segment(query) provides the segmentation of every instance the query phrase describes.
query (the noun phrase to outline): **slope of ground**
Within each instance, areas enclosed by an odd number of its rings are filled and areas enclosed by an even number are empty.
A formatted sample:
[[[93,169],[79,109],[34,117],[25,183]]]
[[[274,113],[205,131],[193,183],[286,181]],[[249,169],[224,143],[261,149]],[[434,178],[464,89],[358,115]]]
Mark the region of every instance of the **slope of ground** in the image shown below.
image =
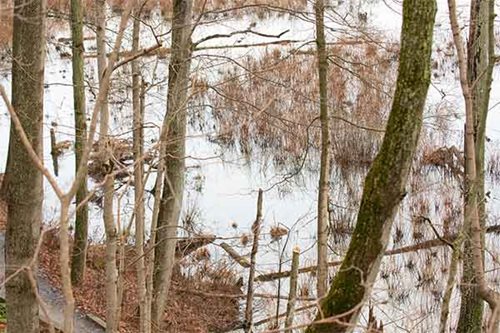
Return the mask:
[[[165,318],[167,332],[192,332],[225,331],[239,324],[239,302],[237,298],[230,297],[228,295],[241,294],[241,290],[236,286],[235,276],[231,271],[209,261],[208,256],[196,254],[192,255],[200,260],[192,260],[188,266],[190,271],[196,273],[182,274],[179,266],[175,271],[168,301]],[[105,290],[105,249],[103,245],[91,245],[88,252],[86,276],[83,284],[73,289],[78,309],[94,318],[105,318],[106,301]],[[136,273],[133,263],[135,256],[132,248],[127,247],[125,254],[125,269],[123,273],[123,293],[120,332],[138,332],[138,317],[139,313],[136,284]],[[55,230],[46,233],[44,243],[39,256],[39,263],[42,274],[57,290],[61,285],[59,266],[58,238]],[[201,248],[199,252],[206,253],[206,249]]]

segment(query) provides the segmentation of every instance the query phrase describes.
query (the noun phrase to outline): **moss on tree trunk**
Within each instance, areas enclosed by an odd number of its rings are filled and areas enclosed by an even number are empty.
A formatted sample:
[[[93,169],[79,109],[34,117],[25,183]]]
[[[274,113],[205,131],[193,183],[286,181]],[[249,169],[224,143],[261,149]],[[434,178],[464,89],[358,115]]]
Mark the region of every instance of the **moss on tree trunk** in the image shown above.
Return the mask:
[[[348,330],[351,324],[356,323],[358,315],[377,275],[382,257],[387,245],[396,209],[405,195],[405,187],[421,129],[423,111],[430,82],[430,69],[433,32],[436,10],[436,0],[405,0],[403,4],[403,24],[402,29],[399,71],[392,108],[388,121],[385,135],[381,148],[366,177],[363,194],[356,225],[347,253],[326,297],[321,302],[321,311],[316,320],[330,318],[325,322],[311,325],[306,332],[343,332]]]

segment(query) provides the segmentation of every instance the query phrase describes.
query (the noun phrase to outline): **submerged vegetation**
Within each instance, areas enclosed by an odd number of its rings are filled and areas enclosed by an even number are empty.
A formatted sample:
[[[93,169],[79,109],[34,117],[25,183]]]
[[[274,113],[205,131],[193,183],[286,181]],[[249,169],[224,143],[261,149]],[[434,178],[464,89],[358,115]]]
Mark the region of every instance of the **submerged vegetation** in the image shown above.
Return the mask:
[[[320,115],[320,85],[317,1],[293,0],[187,0],[133,1],[46,0],[46,20],[47,51],[33,49],[17,34],[12,35],[12,14],[24,15],[22,0],[0,1],[0,60],[2,99],[0,129],[7,140],[9,116],[11,120],[9,163],[21,157],[24,161],[6,169],[7,185],[0,186],[0,230],[7,229],[7,274],[14,274],[7,284],[6,304],[31,298],[31,307],[21,302],[16,317],[7,309],[8,325],[26,325],[19,318],[30,315],[26,333],[35,333],[44,303],[58,308],[58,319],[43,326],[71,333],[74,308],[93,317],[106,332],[210,332],[291,330],[290,326],[310,332],[344,331],[350,326],[365,332],[436,331],[436,323],[441,322],[441,332],[458,330],[459,317],[467,317],[461,269],[465,254],[477,261],[466,274],[495,289],[498,284],[498,190],[500,171],[497,134],[488,132],[477,149],[487,154],[477,174],[485,179],[485,189],[470,175],[470,155],[463,143],[469,132],[463,130],[463,104],[457,97],[461,52],[439,10],[435,25],[436,0],[403,0],[402,38],[375,26],[378,13],[400,19],[382,1],[325,1],[327,123]],[[30,97],[43,96],[45,102],[29,108],[21,103],[16,76],[30,81],[13,57],[20,50],[39,55],[46,69],[38,87],[24,87]],[[315,226],[320,208],[316,210],[321,156],[327,156],[327,259],[314,255],[323,234]],[[79,111],[71,96],[78,74],[84,85],[82,124],[75,125],[72,110]],[[82,5],[84,27],[80,42],[69,36],[70,19],[75,30],[74,4]],[[477,194],[479,230],[464,228],[472,203],[470,193]],[[29,256],[12,257],[26,230],[33,230]],[[45,278],[64,301],[57,302],[33,290]],[[484,268],[477,265],[478,253],[467,247],[473,235],[483,243]],[[33,193],[44,210],[7,194],[17,189],[22,193]],[[328,294],[320,298],[318,259],[327,270]],[[73,214],[88,212],[90,228],[74,225]],[[24,155],[27,144],[36,144],[40,133],[46,142],[33,155]],[[20,204],[34,219],[20,219],[10,208]],[[39,180],[44,176],[50,183],[23,184],[24,172]],[[17,139],[16,114],[27,136],[27,143]],[[83,73],[76,73],[76,49],[82,50]],[[0,139],[0,161],[7,161],[7,141]],[[18,273],[26,287],[13,297]],[[487,310],[472,323],[479,328],[490,314]],[[81,183],[89,186],[89,192],[72,198]],[[68,269],[77,256],[82,258],[81,270]],[[22,269],[15,274],[10,264],[22,257]],[[75,143],[75,126],[83,133],[80,143]],[[13,108],[4,89],[12,87]],[[75,245],[83,238],[89,246]],[[474,28],[474,21],[459,23]],[[28,119],[38,119],[37,128]],[[476,298],[482,308],[484,299]]]

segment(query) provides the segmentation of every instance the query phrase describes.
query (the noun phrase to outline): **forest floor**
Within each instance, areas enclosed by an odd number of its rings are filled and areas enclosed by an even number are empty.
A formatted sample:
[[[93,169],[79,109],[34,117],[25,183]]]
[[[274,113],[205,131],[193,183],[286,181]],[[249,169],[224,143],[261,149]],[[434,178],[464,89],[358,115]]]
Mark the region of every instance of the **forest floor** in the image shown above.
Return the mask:
[[[56,328],[62,328],[63,324],[63,308],[64,300],[61,291],[53,286],[52,286],[47,277],[42,274],[38,275],[38,292],[40,296],[46,304],[45,308],[46,308],[48,315]],[[101,326],[86,316],[82,311],[78,310],[75,315],[75,328],[77,332],[87,333],[97,333],[106,331]],[[5,242],[5,236],[3,232],[0,232],[0,280],[3,281],[5,277],[4,244]],[[5,290],[2,284],[0,291],[0,295],[5,298]],[[47,318],[41,313],[41,317],[43,321],[47,321]]]
[[[196,273],[182,273],[179,264],[175,271],[169,294],[165,316],[166,332],[192,332],[225,331],[240,324],[240,312],[239,299],[231,296],[242,294],[235,282],[235,277],[232,271],[222,269],[211,262],[205,257],[198,262]],[[73,288],[78,309],[89,317],[104,325],[106,313],[105,268],[105,245],[95,244],[88,247],[87,266],[85,278],[81,286]],[[123,276],[123,293],[120,328],[120,332],[130,333],[138,331],[138,325],[139,305],[137,297],[136,272],[134,262],[136,258],[132,247],[126,246]],[[57,231],[53,230],[46,233],[43,245],[39,255],[39,266],[43,277],[59,292],[61,285],[59,266],[59,253]],[[192,261],[187,267],[193,272],[193,265]]]
[[[241,294],[241,290],[232,282],[234,277],[231,272],[209,268],[202,279],[199,274],[190,277],[183,275],[178,268],[174,276],[165,316],[166,330],[170,332],[190,332],[225,331],[237,326],[240,322],[239,300],[231,296]],[[77,332],[88,333],[104,332],[106,304],[105,285],[104,247],[100,245],[94,245],[89,247],[86,276],[82,286],[73,288],[78,309],[75,315],[75,328]],[[58,239],[55,230],[45,234],[45,238],[39,256],[38,292],[46,304],[45,308],[55,328],[61,328],[63,323],[63,311],[64,299],[62,294],[59,267]],[[120,332],[130,333],[137,332],[138,318],[138,301],[136,295],[135,272],[134,267],[125,269],[124,278],[124,286]],[[0,280],[4,280],[4,246],[5,238],[4,233],[0,231]],[[129,264],[134,255],[129,252],[126,260]],[[0,291],[0,296],[4,297],[5,291],[3,287]],[[42,328],[48,331],[48,325],[42,325]],[[43,321],[47,322],[45,316],[41,314]]]

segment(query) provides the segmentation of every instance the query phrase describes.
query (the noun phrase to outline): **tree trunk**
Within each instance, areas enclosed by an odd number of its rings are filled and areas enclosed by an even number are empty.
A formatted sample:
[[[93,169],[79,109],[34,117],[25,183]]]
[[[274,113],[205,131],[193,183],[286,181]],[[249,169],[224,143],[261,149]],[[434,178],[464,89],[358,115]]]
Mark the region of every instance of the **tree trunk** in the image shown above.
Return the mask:
[[[98,64],[99,84],[103,77],[105,68],[107,64],[106,53],[107,55],[106,46],[106,39],[105,35],[106,27],[106,4],[105,0],[95,0],[96,33],[97,59]],[[106,101],[102,103],[100,113],[100,125],[99,129],[101,138],[103,132],[107,132],[107,125],[105,129],[104,124],[109,124],[109,119],[107,96]]]
[[[12,37],[5,34],[9,31],[10,22],[9,21],[12,14],[12,5],[9,0],[0,0],[0,31],[3,31],[3,38],[9,38]],[[8,44],[8,39],[6,41]]]
[[[328,215],[330,168],[330,140],[327,89],[327,82],[328,64],[324,28],[324,12],[325,6],[323,0],[316,0],[315,8],[316,18],[316,32],[317,54],[320,102],[321,138],[321,160],[318,199],[317,234],[317,298],[323,297],[327,293],[328,275],[328,224],[329,222]]]
[[[106,175],[103,188],[104,190],[103,219],[106,237],[106,288],[106,333],[117,333],[118,320],[117,316],[118,310],[118,295],[117,284],[118,280],[117,255],[118,236],[113,211],[114,189],[113,164],[110,154],[108,131],[109,125],[109,110],[106,96],[101,106],[100,117],[100,133],[99,140],[101,153],[105,155],[109,166],[108,174]],[[105,40],[106,20],[105,22],[106,5],[104,0],[96,0],[96,38],[98,58],[99,81],[100,85],[106,68],[106,47]]]
[[[136,264],[137,278],[137,289],[139,305],[139,332],[143,333],[147,332],[146,301],[146,286],[144,250],[144,229],[145,221],[144,198],[144,184],[143,147],[144,143],[143,134],[143,107],[141,99],[141,82],[139,64],[137,60],[132,62],[132,90],[133,112],[133,139],[134,161],[135,216],[135,243],[136,253],[138,260]],[[132,48],[134,54],[139,51],[140,20],[135,18],[133,24],[133,33]],[[137,10],[134,16],[141,15]]]
[[[185,172],[185,145],[187,106],[187,96],[191,56],[191,30],[192,0],[174,0],[172,20],[172,49],[169,70],[167,109],[162,129],[161,139],[161,148],[165,161],[165,172],[163,182],[163,190],[158,217],[155,253],[154,291],[154,297],[152,307],[152,328],[161,329],[164,310],[174,264],[174,259],[178,221],[182,206]]]
[[[81,0],[71,0],[71,19],[72,53],[73,87],[75,131],[75,173],[77,173],[87,136],[86,129],[86,118],[84,76],[84,60],[83,55],[84,51],[83,30],[83,9]],[[84,278],[86,261],[88,229],[88,206],[85,202],[76,212],[74,241],[71,271],[71,280],[74,285],[79,285]],[[87,195],[87,176],[85,175],[79,186],[76,196],[76,206],[78,207],[85,199]]]
[[[477,179],[476,184],[478,215],[481,227],[484,228],[486,224],[485,180],[484,176],[485,168],[484,159],[486,122],[489,105],[490,93],[494,63],[494,34],[493,30],[494,10],[493,0],[476,0],[471,6],[469,36],[467,51],[467,65],[468,83],[472,88],[471,93],[474,122],[475,151]],[[472,257],[471,240],[471,228],[469,224],[466,229],[463,259],[463,269],[461,289],[461,303],[459,321],[456,331],[460,333],[471,332],[481,332],[484,302],[479,293]],[[484,230],[481,237],[481,245],[484,261]]]
[[[36,154],[43,160],[43,106],[45,46],[45,19],[46,1],[38,1],[16,0],[14,4],[12,64],[12,105]],[[42,171],[34,164],[14,127],[11,122],[8,158],[2,191],[8,207],[5,252],[6,276],[10,276],[24,266],[28,266],[33,258],[39,240],[42,217],[43,187]],[[22,272],[6,282],[6,293],[7,315],[9,322],[9,332],[21,332],[30,333],[39,331],[39,322],[38,303],[27,273]]]
[[[430,68],[433,32],[436,10],[436,0],[405,0],[403,4],[403,23],[401,37],[400,64],[394,99],[383,142],[379,152],[370,169],[366,178],[356,226],[347,253],[326,297],[321,302],[321,310],[316,319],[330,318],[325,322],[320,322],[310,326],[307,332],[343,332],[348,330],[351,325],[357,323],[357,318],[376,278],[384,252],[388,242],[395,212],[399,204],[405,195],[405,186],[418,141],[422,123],[422,115],[430,82]]]

